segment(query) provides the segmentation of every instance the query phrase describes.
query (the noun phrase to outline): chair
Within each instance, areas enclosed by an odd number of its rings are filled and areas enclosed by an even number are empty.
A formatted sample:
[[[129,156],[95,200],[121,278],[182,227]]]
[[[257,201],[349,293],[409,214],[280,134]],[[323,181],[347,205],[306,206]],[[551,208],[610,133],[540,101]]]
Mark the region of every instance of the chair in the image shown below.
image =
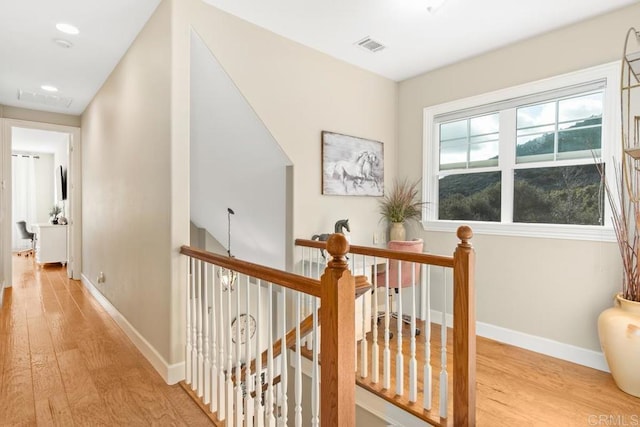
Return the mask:
[[[416,287],[419,283],[420,277],[421,264],[407,261],[401,261],[390,259],[388,265],[388,271],[378,271],[376,276],[377,278],[377,287],[386,287],[386,280],[387,272],[389,275],[389,290],[393,289],[396,294],[399,292],[399,288],[408,287],[412,285],[415,279]],[[417,253],[422,253],[424,244],[422,239],[416,239],[409,241],[392,240],[388,242],[388,249],[402,251]],[[403,314],[402,319],[403,323],[411,324],[411,317]],[[390,316],[398,319],[398,312],[392,312]],[[400,283],[398,283],[398,270],[401,266]],[[416,335],[420,335],[420,329],[416,328]],[[378,313],[378,319],[385,315]],[[392,294],[386,297],[391,298]]]
[[[17,252],[18,256],[25,254],[25,258],[29,256],[29,254],[33,255],[34,249],[34,244],[35,240],[34,239],[35,233],[31,232],[27,230],[25,221],[17,221],[16,226],[21,239],[30,240],[31,244],[31,248],[23,250]]]

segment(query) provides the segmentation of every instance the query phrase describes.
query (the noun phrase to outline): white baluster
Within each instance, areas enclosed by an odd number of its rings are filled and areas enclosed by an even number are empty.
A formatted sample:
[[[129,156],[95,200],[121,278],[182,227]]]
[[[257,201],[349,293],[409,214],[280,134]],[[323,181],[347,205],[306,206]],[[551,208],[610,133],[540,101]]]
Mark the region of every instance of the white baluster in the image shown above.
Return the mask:
[[[192,367],[191,386],[193,390],[197,390],[197,374],[198,376],[197,367],[198,360],[197,337],[197,309],[196,286],[196,262],[195,258],[192,262],[191,299],[192,328],[192,344],[191,363]]]
[[[416,348],[416,331],[417,327],[416,322],[416,278],[415,276],[416,264],[411,262],[411,276],[412,280],[411,285],[411,291],[412,295],[411,300],[410,345],[409,377],[409,400],[412,404],[417,401],[417,371]]]
[[[225,291],[226,297],[226,331],[227,329],[226,338],[226,367],[225,371],[226,381],[226,388],[225,392],[226,396],[226,415],[229,420],[230,426],[233,422],[234,418],[233,406],[234,404],[232,372],[233,366],[232,343],[232,335],[230,326],[232,317],[231,280],[229,280]],[[231,271],[227,269],[226,272],[231,275]]]
[[[243,338],[241,335],[241,328],[239,324],[236,330],[235,357],[236,361],[235,374],[235,418],[236,426],[242,426],[243,418],[243,403],[241,379],[241,371],[242,367],[241,358],[241,341]],[[241,275],[239,274],[237,278],[237,285],[235,290],[236,300],[236,319],[238,319],[240,315],[240,290],[243,289],[241,285],[244,277],[244,290],[248,288],[248,276]],[[244,339],[249,334],[248,329],[245,329]]]
[[[402,308],[402,269],[403,263],[398,259],[397,283],[396,296],[396,312],[397,316],[396,320],[397,340],[396,365],[396,394],[402,396],[404,387],[404,362],[402,350],[403,345],[402,334],[403,319]]]
[[[208,291],[208,285],[207,281],[208,277],[207,272],[207,264],[202,262],[202,276],[201,285],[203,288],[204,297],[202,303],[202,305],[204,312],[203,324],[204,328],[203,332],[204,334],[204,370],[203,374],[204,378],[204,385],[203,402],[205,405],[210,403],[211,388],[211,377],[210,342],[210,330],[209,332],[210,315]]]
[[[191,310],[191,304],[193,296],[192,290],[193,271],[194,259],[190,257],[188,259],[187,271],[186,304],[186,345],[185,352],[186,350],[185,373],[185,381],[188,385],[192,383],[192,365],[191,356],[193,348],[192,341],[192,330],[193,316]]]
[[[361,321],[362,327],[361,352],[361,377],[365,379],[368,375],[368,341],[366,338],[366,329],[368,321],[367,317],[366,294],[360,296],[362,303],[362,318],[357,321]],[[363,274],[366,274],[366,258],[363,254],[362,259],[362,268]]]
[[[377,270],[377,261],[375,257],[373,259],[373,271],[372,276],[373,287],[372,330],[372,377],[371,379],[374,384],[379,381],[379,363],[378,359],[379,355],[378,334],[378,314],[379,307],[378,307]]]
[[[296,352],[295,356],[296,360],[295,367],[295,406],[294,410],[295,418],[295,427],[302,427],[302,383],[301,350],[301,333],[300,328],[302,304],[300,292],[296,292],[296,320],[295,318],[296,326]]]
[[[281,378],[279,390],[280,390],[279,403],[279,425],[282,427],[287,427],[288,421],[288,398],[287,394],[288,380],[288,375],[287,356],[288,351],[286,339],[287,331],[287,321],[286,299],[287,293],[286,288],[282,287],[281,290],[281,308],[280,312],[281,316],[282,338],[280,365]]]
[[[273,323],[275,314],[273,310],[274,305],[273,300],[273,284],[269,281],[268,288],[268,306],[269,308],[267,341],[268,339],[267,358],[267,375],[268,381],[267,386],[267,390],[266,423],[267,426],[271,427],[275,427],[274,404],[274,394],[273,385],[274,381],[273,342],[273,331],[274,327]]]
[[[245,427],[253,427],[254,415],[254,401],[251,396],[251,392],[253,388],[250,383],[251,375],[251,362],[252,358],[251,353],[251,334],[247,332],[247,336],[245,346],[245,374],[244,378],[245,394],[244,400],[245,406]],[[247,278],[246,297],[246,313],[251,313],[250,304],[251,300],[250,295],[250,287],[249,278]]]
[[[386,260],[385,289],[385,296],[386,294],[385,303],[384,328],[384,338],[383,361],[383,389],[390,389],[390,346],[389,348],[390,332],[389,327],[390,321],[389,317],[390,315],[389,311],[390,309],[389,304],[390,300],[389,287],[389,268],[390,264],[388,259]]]
[[[219,332],[218,336],[219,348],[218,362],[219,366],[218,373],[218,420],[224,421],[226,418],[225,370],[224,368],[225,354],[225,344],[228,326],[228,317],[225,317],[223,294],[223,287],[219,273],[217,276],[217,285],[219,309],[218,314]],[[217,267],[219,272],[221,267]]]
[[[312,427],[316,427],[319,426],[319,406],[320,392],[319,388],[320,378],[318,354],[319,356],[319,344],[318,339],[319,335],[318,322],[318,310],[317,312],[318,305],[317,300],[315,297],[313,303],[313,353],[312,384],[312,400],[311,404],[312,408],[312,416],[311,423]]]
[[[257,427],[264,427],[264,406],[262,396],[263,395],[262,388],[262,331],[264,327],[262,320],[262,304],[261,300],[262,292],[261,282],[258,280],[257,293],[257,306],[256,310],[257,320],[256,343],[256,362],[255,385],[255,405],[256,423]]]
[[[440,384],[440,417],[447,418],[448,386],[447,359],[446,349],[447,351],[447,323],[446,319],[447,299],[447,270],[445,270],[443,292],[442,312],[441,335],[441,361]]]
[[[425,356],[423,386],[424,384],[423,395],[424,403],[423,404],[424,409],[431,410],[432,406],[432,375],[430,342],[431,336],[431,315],[430,294],[431,290],[430,265],[423,266],[422,274],[424,295],[423,299],[426,308],[423,310],[424,320],[424,328],[423,332],[425,341],[424,346]]]
[[[197,302],[197,344],[198,348],[197,383],[197,393],[198,397],[203,397],[204,379],[204,365],[203,342],[203,306],[202,295],[201,270],[202,262],[197,259],[195,272],[196,280]]]
[[[209,263],[209,268],[211,269],[211,273],[209,276],[209,280],[211,284],[211,305],[210,309],[211,329],[211,342],[212,340],[211,351],[212,356],[211,365],[211,398],[210,409],[213,414],[218,411],[218,394],[219,390],[218,379],[218,352],[217,343],[218,329],[217,331],[219,313],[216,305],[217,299],[217,288],[215,280],[215,267]]]

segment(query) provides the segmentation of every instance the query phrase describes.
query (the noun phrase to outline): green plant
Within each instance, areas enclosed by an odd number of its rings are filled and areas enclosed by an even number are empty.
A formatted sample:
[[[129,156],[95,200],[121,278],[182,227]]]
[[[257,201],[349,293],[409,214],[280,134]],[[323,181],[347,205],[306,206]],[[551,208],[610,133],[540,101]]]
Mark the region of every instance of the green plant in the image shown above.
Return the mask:
[[[58,215],[62,212],[61,208],[57,205],[54,205],[51,209],[49,213],[49,216],[52,218],[57,218]]]
[[[395,181],[391,191],[386,194],[380,202],[380,212],[383,218],[390,222],[397,222],[401,223],[411,219],[418,220],[422,217],[422,208],[425,203],[419,200],[419,187],[420,181],[411,182],[407,179]]]

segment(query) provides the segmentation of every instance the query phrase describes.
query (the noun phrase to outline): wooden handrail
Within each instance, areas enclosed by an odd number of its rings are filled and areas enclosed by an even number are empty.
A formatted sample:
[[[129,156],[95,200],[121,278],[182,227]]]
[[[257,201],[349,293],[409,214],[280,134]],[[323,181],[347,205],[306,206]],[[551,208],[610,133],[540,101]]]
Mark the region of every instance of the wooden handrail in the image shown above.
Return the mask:
[[[185,245],[180,248],[180,253],[196,259],[220,266],[239,273],[247,275],[291,289],[317,297],[321,297],[320,281],[303,276],[240,260],[226,256],[219,255],[189,246]]]
[[[424,253],[416,253],[380,248],[365,246],[351,245],[348,253],[353,254],[371,256],[381,258],[393,259],[433,265],[437,266],[454,268],[454,261],[453,257],[449,256],[436,255]],[[295,239],[295,246],[308,247],[322,249],[326,249],[326,242],[313,240],[301,239]]]

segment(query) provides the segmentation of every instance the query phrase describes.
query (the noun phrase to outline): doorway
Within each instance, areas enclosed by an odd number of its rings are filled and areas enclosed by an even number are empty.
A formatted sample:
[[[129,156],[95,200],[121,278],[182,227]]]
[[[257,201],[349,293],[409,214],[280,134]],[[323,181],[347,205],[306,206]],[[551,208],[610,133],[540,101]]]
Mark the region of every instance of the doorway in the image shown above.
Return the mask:
[[[80,143],[80,128],[27,121],[5,119],[2,126],[0,176],[2,180],[0,203],[0,274],[0,288],[11,286],[12,268],[12,253],[21,243],[15,231],[16,221],[25,220],[29,225],[48,224],[51,211],[56,205],[61,211],[58,217],[63,217],[66,224],[66,241],[62,236],[67,252],[67,276],[80,280],[81,268],[81,242]]]

